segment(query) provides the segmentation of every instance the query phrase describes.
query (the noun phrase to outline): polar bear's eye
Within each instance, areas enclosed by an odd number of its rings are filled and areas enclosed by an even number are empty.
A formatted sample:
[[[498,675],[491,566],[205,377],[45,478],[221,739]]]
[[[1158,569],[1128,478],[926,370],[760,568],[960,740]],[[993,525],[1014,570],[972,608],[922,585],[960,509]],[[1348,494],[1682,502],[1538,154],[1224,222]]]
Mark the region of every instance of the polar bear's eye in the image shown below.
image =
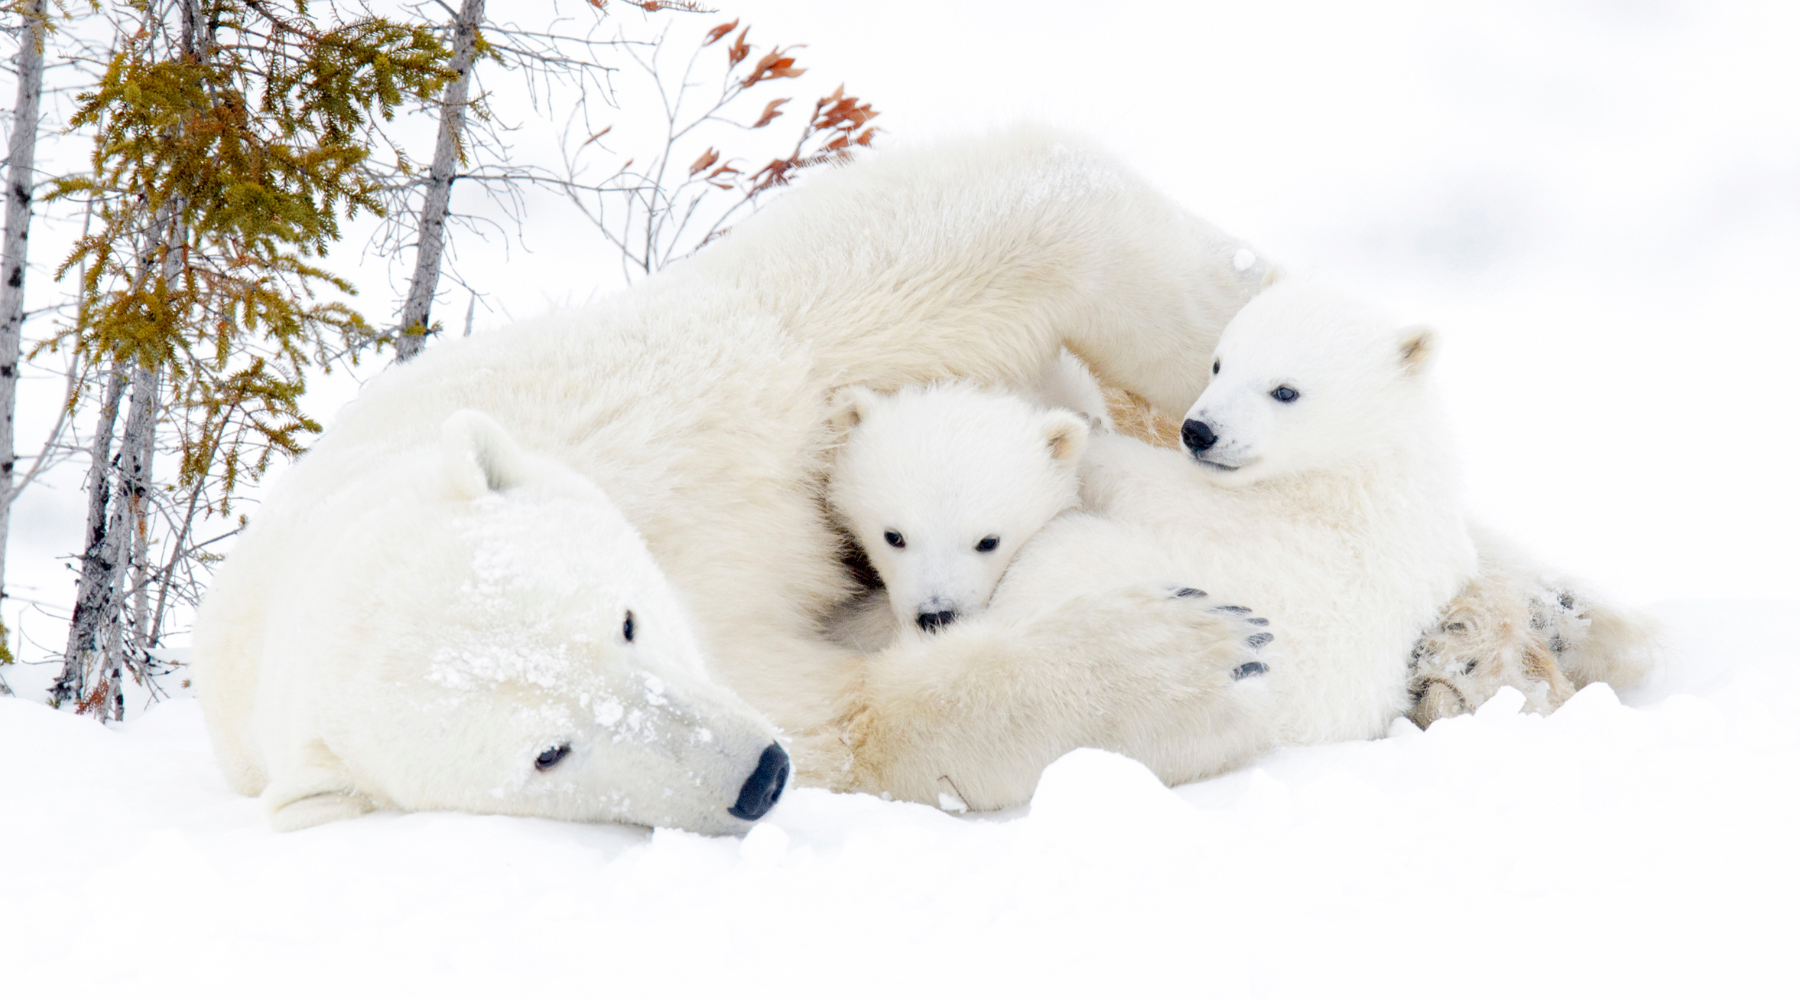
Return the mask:
[[[547,771],[554,767],[570,754],[572,748],[567,744],[562,744],[544,751],[537,756],[534,762],[534,766],[539,772]]]
[[[1216,359],[1212,366],[1212,373],[1215,375],[1220,372],[1220,362]]]
[[[981,552],[990,552],[995,550],[1000,542],[998,536],[991,535],[980,540],[975,547],[976,551]]]
[[[629,643],[634,640],[635,631],[634,616],[630,610],[626,610],[623,621],[622,628],[622,635],[625,642]]]
[[[1300,395],[1298,391],[1288,386],[1282,385],[1271,391],[1270,395],[1277,400],[1286,403],[1290,403],[1297,399]]]
[[[905,547],[905,539],[899,532],[892,530],[888,530],[884,532],[884,540],[892,547],[898,549]]]

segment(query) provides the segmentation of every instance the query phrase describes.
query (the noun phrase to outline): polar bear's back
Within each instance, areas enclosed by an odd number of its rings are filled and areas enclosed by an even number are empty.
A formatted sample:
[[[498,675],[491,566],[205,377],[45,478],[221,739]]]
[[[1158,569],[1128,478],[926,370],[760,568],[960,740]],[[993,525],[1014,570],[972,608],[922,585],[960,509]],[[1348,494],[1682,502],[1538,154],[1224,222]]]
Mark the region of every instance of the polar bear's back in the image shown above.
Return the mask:
[[[1082,354],[1106,383],[1151,388],[1154,404],[1179,413],[1204,383],[1208,354],[1219,330],[1262,285],[1268,265],[1239,241],[1180,208],[1089,142],[1050,129],[1020,126],[969,139],[878,152],[864,163],[810,179],[794,196],[775,201],[722,240],[673,269],[737,290],[816,348],[820,373],[835,384],[861,383],[886,392],[908,383],[965,379],[991,386],[1028,387],[1065,340],[1085,344]],[[1144,342],[1187,345],[1187,369],[1129,346]]]

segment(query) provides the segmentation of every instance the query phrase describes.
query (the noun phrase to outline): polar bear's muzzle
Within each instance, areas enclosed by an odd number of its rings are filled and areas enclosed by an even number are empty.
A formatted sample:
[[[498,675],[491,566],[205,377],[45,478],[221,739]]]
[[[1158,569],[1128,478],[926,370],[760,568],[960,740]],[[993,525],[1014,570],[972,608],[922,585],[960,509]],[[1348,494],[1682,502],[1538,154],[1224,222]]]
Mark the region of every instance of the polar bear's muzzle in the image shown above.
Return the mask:
[[[790,774],[790,762],[787,754],[777,743],[771,743],[762,752],[756,768],[746,780],[735,803],[727,811],[733,816],[753,823],[764,815],[779,801]]]

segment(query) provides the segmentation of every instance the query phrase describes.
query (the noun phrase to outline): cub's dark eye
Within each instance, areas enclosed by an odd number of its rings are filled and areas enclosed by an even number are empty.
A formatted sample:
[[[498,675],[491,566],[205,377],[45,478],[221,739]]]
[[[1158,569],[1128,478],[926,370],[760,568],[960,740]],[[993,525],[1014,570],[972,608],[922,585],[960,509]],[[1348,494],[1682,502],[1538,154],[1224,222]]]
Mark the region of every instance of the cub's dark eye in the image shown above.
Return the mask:
[[[535,758],[534,765],[537,771],[543,772],[550,770],[568,756],[572,749],[568,744],[563,744],[544,751]]]
[[[893,548],[900,549],[905,547],[905,539],[898,531],[889,530],[883,533],[885,541]]]
[[[1288,386],[1283,385],[1272,390],[1270,394],[1274,399],[1286,403],[1290,403],[1298,399],[1300,395],[1298,391]]]
[[[980,540],[975,547],[976,551],[981,552],[990,552],[996,549],[999,543],[999,537],[990,535]]]
[[[1215,360],[1212,366],[1212,373],[1216,375],[1220,372],[1220,361]]]
[[[629,643],[634,641],[635,629],[634,617],[631,611],[627,610],[625,613],[622,626],[622,635],[625,642]]]

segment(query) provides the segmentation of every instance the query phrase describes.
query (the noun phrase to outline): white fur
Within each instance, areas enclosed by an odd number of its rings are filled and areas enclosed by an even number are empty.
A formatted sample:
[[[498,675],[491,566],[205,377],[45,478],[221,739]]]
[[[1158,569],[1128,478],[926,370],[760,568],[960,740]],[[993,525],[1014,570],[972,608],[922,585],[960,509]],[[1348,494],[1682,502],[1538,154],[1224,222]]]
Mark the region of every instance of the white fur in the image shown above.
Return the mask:
[[[906,387],[888,396],[853,386],[840,393],[840,422],[847,427],[831,473],[829,500],[880,576],[894,617],[904,629],[928,630],[983,610],[1016,551],[1046,522],[1078,502],[1077,471],[1088,434],[1087,420],[1063,409],[1043,410],[1014,397],[959,383]]]
[[[1357,300],[1324,286],[1289,279],[1256,297],[1229,325],[1217,349],[1221,370],[1188,414],[1212,424],[1219,441],[1197,457],[1217,459],[1217,466],[1115,434],[1092,440],[1084,472],[1084,499],[1093,513],[1066,518],[1045,529],[1020,555],[993,601],[993,615],[1027,615],[1078,590],[1103,591],[1130,579],[1188,582],[1211,592],[1207,600],[1254,608],[1276,638],[1265,650],[1270,715],[1221,738],[1309,743],[1378,736],[1409,706],[1406,663],[1416,640],[1474,572],[1474,550],[1460,512],[1453,464],[1440,410],[1427,378],[1431,336],[1420,328],[1402,329]],[[1271,399],[1270,391],[1286,384],[1301,394],[1290,404]]]
[[[497,811],[733,829],[722,811],[770,730],[737,697],[785,730],[803,780],[936,802],[948,781],[977,809],[1023,802],[1044,765],[1075,746],[1096,745],[1167,763],[1164,776],[1189,776],[1218,767],[1212,746],[1167,735],[1213,725],[1208,695],[1243,657],[1245,630],[1227,616],[1132,585],[1035,620],[954,631],[865,661],[821,637],[817,621],[854,591],[820,501],[829,460],[828,395],[847,383],[886,389],[945,378],[1024,388],[1068,345],[1110,382],[1174,412],[1200,391],[1219,330],[1259,286],[1265,268],[1232,266],[1241,244],[1185,213],[1085,143],[1036,129],[1017,130],[873,158],[808,182],[690,260],[592,309],[548,316],[499,333],[441,344],[380,376],[279,484],[217,579],[197,622],[195,679],[222,764],[240,791],[263,794],[280,826],[335,818],[368,807]],[[517,452],[486,470],[528,469],[520,486],[470,498],[474,472],[445,476],[444,435],[517,442]],[[591,749],[541,776],[531,770],[542,743],[568,738]],[[613,645],[621,605],[644,609],[642,652]],[[506,538],[505,577],[488,586],[481,539]]]

